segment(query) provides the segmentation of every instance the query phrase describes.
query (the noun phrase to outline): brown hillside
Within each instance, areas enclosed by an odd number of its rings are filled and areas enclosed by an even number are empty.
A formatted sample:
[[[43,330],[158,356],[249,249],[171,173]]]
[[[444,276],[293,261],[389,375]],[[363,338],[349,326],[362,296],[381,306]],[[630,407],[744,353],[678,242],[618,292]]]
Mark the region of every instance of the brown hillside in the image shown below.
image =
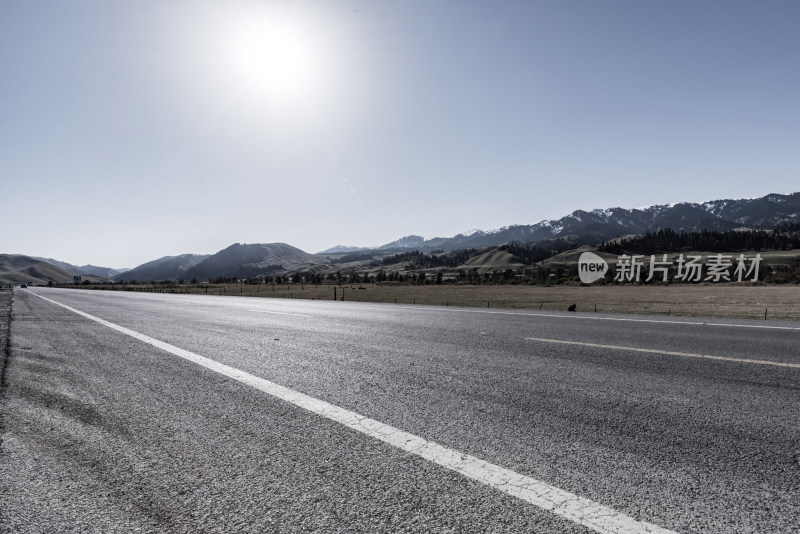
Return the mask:
[[[471,257],[464,263],[458,267],[458,269],[469,270],[477,268],[479,273],[489,272],[494,270],[501,271],[508,269],[517,270],[526,266],[515,259],[513,255],[506,251],[494,248]]]
[[[18,255],[0,254],[0,284],[33,284],[42,285],[52,281],[56,283],[73,283],[73,274],[61,268],[46,262],[28,256]],[[107,281],[103,277],[85,276],[82,279],[97,282]]]

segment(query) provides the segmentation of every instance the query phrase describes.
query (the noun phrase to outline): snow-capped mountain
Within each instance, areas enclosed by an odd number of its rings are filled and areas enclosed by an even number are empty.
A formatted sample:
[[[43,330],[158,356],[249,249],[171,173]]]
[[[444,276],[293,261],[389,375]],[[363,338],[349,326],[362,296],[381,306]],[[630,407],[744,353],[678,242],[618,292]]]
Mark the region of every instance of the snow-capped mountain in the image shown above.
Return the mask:
[[[723,231],[743,227],[755,229],[771,229],[781,222],[787,221],[800,222],[800,192],[787,195],[772,194],[752,199],[727,199],[710,201],[702,203],[675,203],[628,209],[616,207],[589,211],[577,210],[557,220],[546,220],[530,225],[514,225],[490,231],[473,230],[448,238],[440,237],[429,239],[414,235],[404,237],[382,246],[378,250],[403,249],[434,250],[449,250],[502,245],[513,241],[532,243],[558,239],[565,239],[579,243],[595,244],[624,235],[645,233],[668,228],[678,231]]]

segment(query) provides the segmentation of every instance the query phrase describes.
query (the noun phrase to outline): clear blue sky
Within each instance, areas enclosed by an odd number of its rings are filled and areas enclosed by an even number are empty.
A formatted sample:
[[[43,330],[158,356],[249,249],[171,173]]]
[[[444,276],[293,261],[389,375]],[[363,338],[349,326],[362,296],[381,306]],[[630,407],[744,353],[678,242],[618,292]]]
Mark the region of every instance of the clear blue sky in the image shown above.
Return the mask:
[[[431,1],[299,1],[269,2],[0,0],[0,252],[47,256],[74,263],[128,268],[165,255],[214,252],[235,242],[286,242],[313,253],[337,244],[375,246],[409,234],[449,236],[472,228],[489,229],[561,217],[573,210],[758,196],[800,190],[800,1]]]

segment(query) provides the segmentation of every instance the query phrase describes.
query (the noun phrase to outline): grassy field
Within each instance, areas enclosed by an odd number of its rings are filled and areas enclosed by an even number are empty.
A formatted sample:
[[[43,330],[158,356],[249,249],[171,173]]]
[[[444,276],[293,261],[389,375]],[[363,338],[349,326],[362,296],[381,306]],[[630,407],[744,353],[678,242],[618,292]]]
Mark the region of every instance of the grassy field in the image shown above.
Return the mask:
[[[374,285],[370,284],[358,285],[247,285],[243,284],[160,286],[115,286],[115,290],[132,290],[251,297],[333,300],[335,286],[337,299],[351,301],[414,304],[420,305],[457,306],[566,311],[569,305],[576,304],[578,312],[616,313],[764,319],[766,309],[768,319],[800,321],[800,285],[706,284],[695,285],[614,285],[600,286],[559,285],[549,286],[508,285]],[[111,286],[79,286],[91,289],[111,289]]]

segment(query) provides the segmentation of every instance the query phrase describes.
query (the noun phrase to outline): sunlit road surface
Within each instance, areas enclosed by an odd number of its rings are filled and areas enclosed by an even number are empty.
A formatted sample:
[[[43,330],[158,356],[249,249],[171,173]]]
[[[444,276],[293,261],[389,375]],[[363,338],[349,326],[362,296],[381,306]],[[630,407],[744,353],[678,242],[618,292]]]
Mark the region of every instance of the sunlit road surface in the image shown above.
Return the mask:
[[[670,318],[309,301],[121,293],[33,288],[14,292],[11,350],[2,398],[3,441],[0,456],[0,532],[798,532],[800,523],[800,325],[793,323]]]

